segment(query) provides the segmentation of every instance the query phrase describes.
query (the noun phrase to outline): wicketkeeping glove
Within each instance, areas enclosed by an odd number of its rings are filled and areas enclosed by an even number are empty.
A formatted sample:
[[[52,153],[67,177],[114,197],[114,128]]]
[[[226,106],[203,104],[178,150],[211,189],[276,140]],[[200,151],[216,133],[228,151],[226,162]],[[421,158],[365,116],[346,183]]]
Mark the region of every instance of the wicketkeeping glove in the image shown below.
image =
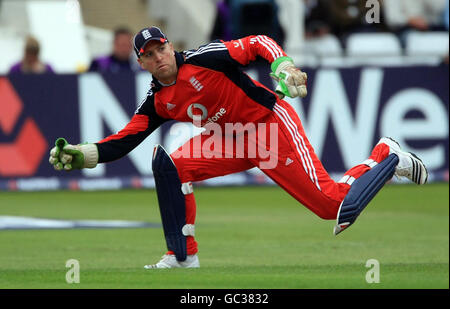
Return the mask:
[[[274,61],[271,65],[272,73],[269,75],[278,82],[278,84],[275,91],[281,100],[286,96],[293,98],[300,96],[302,98],[307,95],[307,89],[306,84],[307,78],[307,74],[303,72],[299,69],[294,66],[293,60],[289,57],[280,57]]]
[[[70,171],[74,169],[93,168],[97,165],[98,161],[98,150],[96,144],[85,144],[73,145],[69,144],[64,138],[58,138],[55,143],[55,147],[51,148],[49,162],[54,166],[55,170],[63,170]]]

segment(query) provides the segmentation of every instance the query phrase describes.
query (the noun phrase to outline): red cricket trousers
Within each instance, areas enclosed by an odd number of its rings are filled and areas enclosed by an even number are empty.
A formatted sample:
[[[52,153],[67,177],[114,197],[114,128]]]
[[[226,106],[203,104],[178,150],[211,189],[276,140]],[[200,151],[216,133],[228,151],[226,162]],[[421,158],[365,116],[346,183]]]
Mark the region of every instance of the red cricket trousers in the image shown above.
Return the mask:
[[[339,207],[346,195],[353,181],[369,170],[373,165],[382,161],[389,155],[389,147],[384,144],[380,144],[375,147],[367,160],[347,171],[340,181],[336,182],[330,177],[315,153],[306,136],[300,120],[294,109],[287,102],[279,100],[275,106],[274,111],[258,124],[248,124],[247,129],[230,134],[211,134],[216,132],[205,132],[192,138],[171,155],[179,174],[182,183],[198,181],[239,172],[258,167],[269,177],[298,201],[321,218],[326,219],[336,219]],[[186,224],[195,224],[196,206],[194,193],[185,195],[186,207]],[[187,236],[187,254],[194,254],[198,251],[196,242],[193,236]]]

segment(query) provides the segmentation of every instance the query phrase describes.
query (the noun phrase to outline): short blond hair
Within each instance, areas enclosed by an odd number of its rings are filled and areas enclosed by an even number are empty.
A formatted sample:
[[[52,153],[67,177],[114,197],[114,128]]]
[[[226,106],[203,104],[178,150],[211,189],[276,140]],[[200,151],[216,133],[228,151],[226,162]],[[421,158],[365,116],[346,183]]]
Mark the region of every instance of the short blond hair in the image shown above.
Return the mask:
[[[27,36],[25,46],[25,53],[29,53],[37,55],[38,53],[39,55],[40,45],[38,41],[35,37],[31,36]]]

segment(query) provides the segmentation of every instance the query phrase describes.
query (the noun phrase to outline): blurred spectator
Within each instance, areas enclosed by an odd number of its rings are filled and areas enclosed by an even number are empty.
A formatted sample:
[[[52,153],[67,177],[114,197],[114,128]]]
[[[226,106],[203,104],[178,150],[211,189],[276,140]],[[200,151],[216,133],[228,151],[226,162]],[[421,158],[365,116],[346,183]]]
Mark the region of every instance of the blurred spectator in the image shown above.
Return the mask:
[[[140,70],[139,64],[136,60],[133,50],[132,42],[133,34],[128,28],[124,27],[118,27],[114,32],[113,49],[112,54],[94,59],[89,67],[89,71],[106,72],[118,73],[119,72],[135,72]]]
[[[447,4],[444,12],[444,25],[446,30],[449,31],[449,3],[447,0]]]
[[[305,27],[305,38],[315,38],[323,36],[330,33],[330,25],[329,27],[330,20],[330,16],[328,7],[326,5],[325,1],[321,0],[304,0]]]
[[[26,40],[23,58],[21,61],[15,64],[10,68],[9,73],[11,74],[15,73],[32,74],[50,73],[54,73],[52,67],[48,64],[44,63],[39,59],[40,45],[38,41],[33,36],[28,36]]]
[[[384,30],[383,18],[380,16],[380,23],[368,23],[366,16],[371,7],[366,7],[367,0],[318,0],[323,1],[323,5],[329,9],[329,23],[332,32],[344,42],[348,35],[355,32],[375,32]],[[380,5],[383,2],[379,1]]]
[[[257,1],[251,0],[222,0],[217,3],[217,12],[213,30],[209,39],[221,39],[227,41],[231,39],[236,39],[251,35],[266,35],[274,39],[278,44],[282,46],[284,41],[284,33],[279,23],[278,16],[278,8],[274,0],[261,0]]]
[[[445,9],[448,4],[448,0],[383,0],[383,7],[386,23],[392,31],[398,32],[402,32],[406,30],[417,30],[421,31],[438,30],[444,30],[444,22],[442,17]]]
[[[221,40],[228,41],[232,39],[231,31],[230,8],[229,4],[230,0],[222,0],[217,2],[216,11],[216,16],[212,32],[210,38],[212,41],[217,39]]]
[[[445,29],[448,31],[449,31],[449,3],[447,0],[447,4],[444,13],[444,17],[443,17]],[[445,58],[444,56],[443,63],[443,64],[448,65],[449,65],[449,54],[447,54]]]

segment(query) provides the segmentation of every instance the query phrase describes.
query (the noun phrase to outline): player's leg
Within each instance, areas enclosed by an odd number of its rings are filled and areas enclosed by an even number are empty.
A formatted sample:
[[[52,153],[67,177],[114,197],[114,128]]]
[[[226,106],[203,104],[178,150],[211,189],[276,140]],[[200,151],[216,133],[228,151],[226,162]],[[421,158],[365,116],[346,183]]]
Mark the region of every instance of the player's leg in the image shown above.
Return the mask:
[[[278,124],[278,162],[275,168],[261,170],[278,184],[286,191],[301,203],[321,218],[326,219],[335,219],[340,205],[350,186],[343,183],[337,183],[330,177],[315,153],[305,134],[299,118],[295,111],[287,102],[279,101],[275,106],[272,118],[267,121]],[[253,163],[257,166],[259,158]]]
[[[192,187],[190,183],[182,183],[175,165],[172,159],[161,145],[157,145],[154,150],[153,154],[152,165],[159,206],[167,248],[173,252],[173,256],[164,256],[160,262],[154,265],[148,265],[144,268],[166,268],[184,263],[188,267],[199,267],[198,257],[187,254],[187,237],[194,235],[193,225],[188,223],[186,219],[185,195],[192,193]]]
[[[278,151],[279,155],[277,167],[273,169],[267,169],[262,171],[264,172],[295,198],[321,218],[326,219],[335,219],[341,203],[349,191],[352,180],[357,178],[369,170],[370,168],[368,161],[353,168],[345,175],[354,177],[349,181],[336,182],[330,177],[315,153],[313,148],[309,142],[304,131],[299,118],[294,109],[287,103],[283,101],[279,101],[274,108],[273,122],[277,122],[279,127]],[[370,158],[374,161],[380,162],[388,156],[389,152],[389,148],[382,145],[375,148]]]
[[[148,268],[199,267],[199,263],[197,255],[198,245],[195,239],[195,232],[196,204],[191,182],[199,181],[242,171],[253,167],[248,160],[236,158],[232,155],[226,156],[223,147],[210,148],[204,146],[207,141],[209,146],[214,138],[218,141],[217,145],[222,145],[222,136],[200,135],[188,141],[169,157],[176,172],[177,181],[164,181],[158,182],[156,178],[159,204],[166,240],[168,251],[158,263],[144,267]],[[168,175],[167,169],[163,174]],[[170,167],[171,173],[175,172]]]
[[[424,164],[416,155],[401,150],[400,146],[397,142],[390,138],[382,137],[373,150],[370,158],[359,165],[349,170],[340,181],[351,185],[349,191],[342,202],[338,212],[336,225],[334,229],[335,236],[353,224],[359,215],[376,194],[393,175],[400,177],[405,177],[418,184],[422,184],[426,183],[428,177],[428,173]]]
[[[227,175],[247,170],[254,167],[249,161],[243,158],[235,158],[234,153],[226,155],[224,147],[211,148],[207,147],[203,147],[207,140],[209,144],[214,139],[223,140],[215,145],[226,145],[222,136],[206,135],[201,134],[195,137],[186,143],[171,155],[179,174],[182,183],[189,183]],[[186,223],[195,225],[196,211],[196,200],[192,191],[190,194],[185,195],[186,211]],[[193,237],[187,237],[187,244],[188,254],[193,254],[197,252],[197,243]],[[199,157],[194,157],[193,153],[198,150],[201,144],[202,150]],[[185,149],[191,149],[190,154],[186,155]]]
[[[320,217],[326,219],[332,219],[337,218],[340,207],[350,190],[355,193],[363,203],[359,203],[353,218],[355,219],[377,192],[396,172],[396,168],[401,165],[397,163],[408,160],[401,159],[405,154],[382,139],[373,150],[369,159],[349,170],[340,182],[335,182],[331,179],[316,155],[305,134],[299,118],[291,106],[282,100],[275,107],[275,117],[279,125],[279,156],[277,168],[264,170],[264,172],[300,202]],[[426,171],[422,165],[420,160],[415,160],[416,170],[422,170],[424,175]],[[368,192],[363,190],[369,182],[373,189]],[[411,154],[408,158],[415,158]],[[365,177],[357,182],[363,176]],[[413,166],[412,162],[409,166]]]

